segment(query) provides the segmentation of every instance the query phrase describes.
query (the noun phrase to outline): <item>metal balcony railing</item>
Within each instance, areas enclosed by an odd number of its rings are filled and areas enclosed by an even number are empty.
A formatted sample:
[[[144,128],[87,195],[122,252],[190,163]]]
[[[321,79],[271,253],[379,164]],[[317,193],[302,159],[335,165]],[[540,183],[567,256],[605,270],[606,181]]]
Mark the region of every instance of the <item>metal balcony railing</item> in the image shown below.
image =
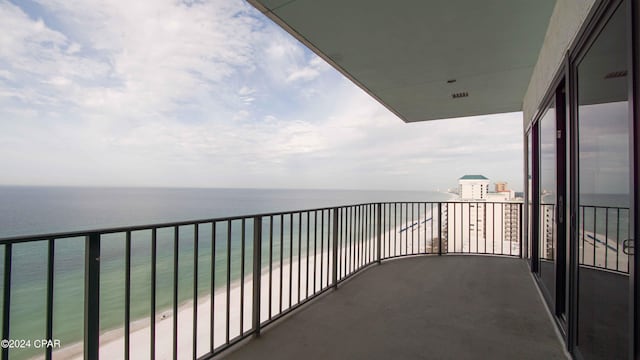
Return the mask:
[[[603,269],[625,274],[629,274],[629,264],[628,260],[629,250],[629,208],[608,206],[579,205],[578,261],[581,266]],[[554,236],[556,236],[555,220],[557,208],[555,204],[549,203],[540,204],[541,221],[540,254],[541,259],[553,261],[555,257],[555,245]]]
[[[579,208],[580,214],[578,247],[579,251],[578,257],[580,265],[593,267],[628,274],[629,270],[629,241],[630,235],[629,208],[605,206],[581,205]]]
[[[45,276],[42,286],[45,306],[40,313],[30,316],[40,319],[44,339],[57,339],[56,325],[60,322],[76,320],[84,325],[75,340],[80,356],[89,359],[121,357],[126,358],[187,357],[195,359],[209,358],[222,352],[249,336],[258,335],[262,329],[371,265],[392,258],[430,254],[493,254],[519,257],[521,253],[522,203],[464,202],[386,202],[333,207],[76,232],[7,238],[0,240],[0,248],[3,252],[2,339],[9,340],[22,335],[15,326],[24,326],[25,316],[12,313],[14,292],[19,290],[23,297],[21,272],[14,269],[16,260],[29,256],[42,266]],[[63,349],[48,347],[26,349],[2,347],[2,359],[39,356],[50,359]],[[59,282],[73,266],[80,267],[83,282],[76,288],[62,287]],[[78,301],[78,308],[66,313],[57,312],[57,304],[62,301]],[[120,300],[123,310],[122,319],[114,319],[107,310]],[[107,341],[105,333],[121,326],[122,337]],[[39,247],[42,251],[25,251],[24,246]],[[142,337],[138,336],[141,327],[147,326]],[[113,289],[124,287],[122,295]],[[74,341],[73,335],[67,335],[67,341]]]

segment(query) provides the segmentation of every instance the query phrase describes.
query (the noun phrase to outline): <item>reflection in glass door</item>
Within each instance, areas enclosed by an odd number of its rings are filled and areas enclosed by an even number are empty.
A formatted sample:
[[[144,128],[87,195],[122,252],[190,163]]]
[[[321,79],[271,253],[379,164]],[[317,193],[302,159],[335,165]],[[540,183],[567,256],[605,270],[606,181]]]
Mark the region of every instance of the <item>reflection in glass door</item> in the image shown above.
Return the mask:
[[[538,273],[550,304],[554,304],[555,300],[556,274],[555,270],[556,254],[556,207],[557,203],[556,192],[557,185],[556,178],[557,151],[556,146],[556,118],[555,101],[552,102],[538,123],[539,145],[539,209],[538,248],[539,260]]]
[[[629,237],[629,206],[630,196],[629,173],[629,126],[627,72],[627,6],[623,3],[614,13],[577,66],[578,98],[577,126],[578,138],[578,196],[576,245],[578,249],[577,295],[578,307],[577,332],[577,350],[584,359],[619,359],[628,358],[629,348],[629,259],[624,244]]]

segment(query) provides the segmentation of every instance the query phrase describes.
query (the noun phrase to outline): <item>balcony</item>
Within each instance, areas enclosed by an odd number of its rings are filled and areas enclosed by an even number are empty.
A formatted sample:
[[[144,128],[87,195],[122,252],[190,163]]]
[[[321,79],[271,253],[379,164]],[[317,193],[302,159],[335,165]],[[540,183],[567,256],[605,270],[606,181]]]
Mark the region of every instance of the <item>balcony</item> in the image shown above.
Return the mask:
[[[396,261],[389,261],[370,268],[330,293],[263,333],[259,339],[253,339],[224,358],[233,359],[371,359],[562,359],[566,357],[525,262],[514,258],[486,256],[459,256],[412,257]]]
[[[504,203],[483,203],[482,208],[471,202],[401,202],[366,204],[71,233],[0,239],[4,254],[3,272],[4,286],[2,314],[3,339],[23,338],[28,327],[48,340],[67,336],[65,346],[36,349],[2,349],[4,359],[32,358],[209,358],[222,354],[235,358],[254,358],[258,353],[273,358],[328,357],[372,358],[405,357],[469,358],[491,356],[495,358],[563,358],[564,354],[526,264],[521,258],[521,238],[505,240]],[[42,297],[43,309],[26,317],[18,299],[26,293]],[[80,323],[85,330],[75,338],[57,331],[62,321]],[[38,256],[41,269],[20,269],[25,256]],[[22,286],[32,272],[43,274],[41,285]],[[66,279],[74,265],[82,275],[72,287]],[[60,303],[74,302],[78,306],[66,313],[60,311]],[[469,226],[480,218],[486,219],[482,232]],[[515,208],[521,219],[522,205],[516,202]]]

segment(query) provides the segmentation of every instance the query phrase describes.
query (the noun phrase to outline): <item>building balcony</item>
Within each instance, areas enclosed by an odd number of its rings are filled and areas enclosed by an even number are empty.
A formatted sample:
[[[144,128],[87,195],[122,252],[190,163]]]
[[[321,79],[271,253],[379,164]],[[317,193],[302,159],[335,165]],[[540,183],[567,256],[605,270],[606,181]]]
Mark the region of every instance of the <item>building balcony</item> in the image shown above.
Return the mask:
[[[257,339],[252,339],[225,358],[236,360],[249,359],[509,359],[565,359],[566,355],[525,261],[517,258],[490,256],[449,256],[410,257],[373,266],[316,301],[268,329]]]
[[[488,219],[485,231],[480,232],[469,227],[470,202],[398,202],[376,203],[90,231],[2,239],[4,292],[2,312],[3,339],[25,336],[28,320],[47,340],[63,336],[57,331],[60,321],[77,322],[84,330],[76,341],[68,340],[66,346],[35,349],[3,349],[4,359],[41,358],[83,358],[87,359],[192,358],[205,359],[225,355],[233,359],[252,358],[517,358],[562,358],[566,356],[525,260],[521,259],[521,238],[502,237],[501,203],[486,203],[482,214]],[[35,271],[43,274],[41,284],[30,286],[31,296],[42,296],[42,311],[25,315],[16,299],[25,296],[24,277]],[[25,256],[38,257],[41,269],[20,269]],[[67,279],[71,268],[79,267],[82,275],[72,287]],[[60,313],[60,304],[77,301],[77,308],[69,313]]]

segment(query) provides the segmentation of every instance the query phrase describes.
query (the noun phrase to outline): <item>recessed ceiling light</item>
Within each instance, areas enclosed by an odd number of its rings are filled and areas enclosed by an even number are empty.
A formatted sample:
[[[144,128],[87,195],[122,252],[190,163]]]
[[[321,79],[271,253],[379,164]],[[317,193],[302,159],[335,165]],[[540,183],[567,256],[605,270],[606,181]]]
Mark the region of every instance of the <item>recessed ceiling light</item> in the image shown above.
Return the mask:
[[[460,92],[458,93],[454,93],[452,94],[452,98],[455,99],[460,98],[467,97],[469,96],[468,92]]]

